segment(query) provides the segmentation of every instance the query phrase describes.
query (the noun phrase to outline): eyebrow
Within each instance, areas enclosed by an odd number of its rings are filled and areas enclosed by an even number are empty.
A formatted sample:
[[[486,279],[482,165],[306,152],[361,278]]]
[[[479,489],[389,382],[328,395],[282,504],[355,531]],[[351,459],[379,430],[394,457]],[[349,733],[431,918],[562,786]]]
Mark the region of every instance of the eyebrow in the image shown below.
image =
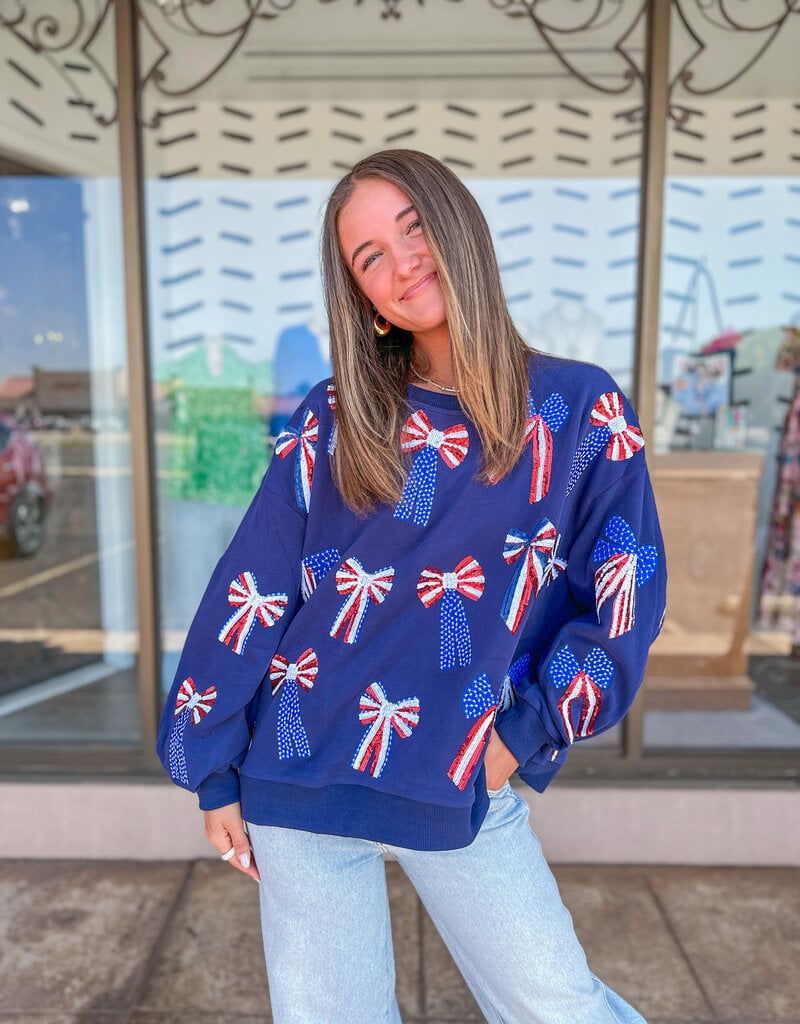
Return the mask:
[[[359,245],[354,251],[351,258],[351,267],[353,267],[356,259],[361,252],[370,246],[374,244],[373,240],[367,240]],[[415,206],[411,204],[399,212],[395,218],[396,223],[400,221],[411,212],[415,210]]]

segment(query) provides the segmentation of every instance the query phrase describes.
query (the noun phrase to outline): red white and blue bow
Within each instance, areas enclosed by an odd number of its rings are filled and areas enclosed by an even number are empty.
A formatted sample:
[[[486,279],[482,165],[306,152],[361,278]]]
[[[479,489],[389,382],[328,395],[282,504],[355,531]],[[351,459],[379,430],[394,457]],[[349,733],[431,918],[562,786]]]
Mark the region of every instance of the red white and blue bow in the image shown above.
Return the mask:
[[[428,609],[441,600],[440,623],[440,665],[442,669],[468,666],[472,658],[471,637],[462,598],[466,597],[473,601],[479,600],[485,589],[485,578],[482,568],[475,558],[467,556],[449,573],[430,566],[423,570],[417,584],[417,593],[424,606]]]
[[[552,467],[553,443],[553,434],[558,432],[567,420],[570,409],[561,393],[553,392],[547,398],[538,413],[529,393],[528,400],[528,417],[526,425],[525,442],[531,444],[533,464],[529,503],[533,504],[542,500],[549,491]]]
[[[177,692],[175,705],[173,713],[176,719],[171,730],[168,743],[168,764],[171,777],[177,782],[185,786],[189,785],[188,774],[183,743],[185,730],[188,724],[197,725],[212,709],[217,699],[217,691],[214,685],[199,693],[192,678],[188,677],[181,683]]]
[[[394,518],[407,521],[412,520],[416,525],[425,526],[430,516],[436,484],[437,465],[439,456],[448,468],[455,469],[465,460],[469,447],[469,436],[465,424],[457,424],[442,430],[435,429],[424,411],[418,409],[407,420],[401,432],[401,451],[415,455],[400,501],[395,509]]]
[[[611,683],[615,670],[614,662],[601,647],[592,647],[582,666],[569,646],[565,644],[550,661],[549,672],[556,689],[565,691],[557,704],[569,742],[592,735],[595,723],[602,704],[602,692]],[[573,724],[572,713],[574,707],[580,709],[577,724]]]
[[[277,438],[275,446],[275,454],[283,460],[295,451],[294,480],[296,498],[299,508],[307,512],[310,506],[311,494],[319,429],[319,424],[316,416],[312,411],[307,409],[304,414],[301,428],[287,427]]]
[[[330,382],[327,386],[327,400],[329,407],[334,414],[333,424],[330,432],[327,447],[327,452],[330,456],[334,453],[338,442],[338,422],[335,417],[336,409],[336,390],[334,382]]]
[[[362,772],[368,770],[373,778],[379,778],[384,770],[391,747],[393,733],[397,733],[401,738],[408,738],[419,722],[420,704],[418,697],[408,697],[398,702],[391,702],[380,681],[371,684],[359,700],[359,721],[368,727],[361,740],[351,763],[353,768]]]
[[[530,654],[526,653],[512,663],[504,677],[498,701],[498,711],[506,711],[516,703],[518,698],[517,690],[520,682],[530,668],[531,659]]]
[[[251,571],[244,571],[229,584],[228,603],[237,609],[223,626],[218,635],[219,640],[230,647],[237,654],[243,654],[246,643],[257,619],[263,627],[270,627],[281,618],[288,603],[288,596],[285,592],[263,595],[258,592],[256,577]]]
[[[590,423],[595,429],[588,433],[575,453],[571,467],[567,490],[568,495],[590,462],[605,448],[607,459],[614,461],[623,461],[631,458],[644,447],[644,439],[640,427],[628,424],[624,412],[624,403],[621,393],[610,391],[601,395],[594,405],[590,417]]]
[[[481,759],[492,728],[497,708],[497,703],[487,675],[482,673],[465,688],[462,697],[462,704],[465,717],[476,720],[459,749],[448,770],[448,776],[459,791],[465,789]]]
[[[320,582],[340,561],[340,554],[338,548],[330,547],[311,554],[302,559],[301,566],[301,591],[303,599],[307,601]]]
[[[277,724],[279,759],[285,760],[296,757],[310,757],[310,748],[307,735],[302,722],[299,701],[299,690],[309,691],[313,688],[318,672],[318,658],[313,648],[307,648],[295,662],[290,662],[283,655],[277,654],[272,658],[269,671],[271,690],[273,696],[282,688],[278,709]]]
[[[601,609],[605,603],[613,598],[611,619],[608,638],[616,638],[630,631],[635,624],[635,605],[636,591],[650,580],[656,570],[658,562],[658,553],[653,545],[638,545],[634,532],[628,523],[620,516],[613,516],[608,520],[601,538],[596,543],[592,556],[593,561],[602,563],[595,572],[594,581],[597,613],[599,622]]]
[[[212,685],[201,693],[198,692],[192,678],[188,676],[181,684],[177,692],[174,713],[175,718],[185,712],[189,712],[193,725],[197,725],[212,709],[217,697],[216,687]]]
[[[503,557],[508,565],[520,561],[506,591],[501,608],[501,615],[509,630],[514,634],[519,630],[530,602],[542,588],[551,582],[566,569],[567,562],[556,555],[560,537],[554,524],[545,517],[539,523],[534,533],[530,535],[520,529],[512,529],[506,536]]]
[[[347,596],[335,618],[330,633],[331,637],[340,638],[346,643],[355,644],[358,640],[365,616],[370,603],[381,604],[392,589],[395,572],[394,566],[388,566],[374,572],[367,572],[358,559],[352,556],[344,562],[336,572],[336,585],[339,593]]]

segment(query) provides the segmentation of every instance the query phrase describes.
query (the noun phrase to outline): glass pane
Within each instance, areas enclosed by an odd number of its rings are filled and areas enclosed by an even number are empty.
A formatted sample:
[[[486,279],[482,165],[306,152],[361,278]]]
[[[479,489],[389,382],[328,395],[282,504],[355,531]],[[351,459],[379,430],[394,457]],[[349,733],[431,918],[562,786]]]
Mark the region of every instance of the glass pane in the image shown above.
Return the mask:
[[[329,373],[327,335],[318,266],[320,208],[335,181],[360,157],[385,147],[408,146],[431,152],[463,176],[481,204],[493,231],[509,305],[524,336],[539,349],[602,363],[629,389],[633,356],[642,103],[641,83],[626,75],[641,53],[643,3],[598,4],[594,15],[555,4],[552,25],[538,25],[527,4],[486,3],[348,6],[300,1],[268,19],[237,19],[228,5],[213,2],[191,12],[142,5],[142,43],[162,56],[145,92],[148,234],[152,353],[158,407],[164,627],[166,631],[165,686],[170,683],[183,636],[209,576],[269,460],[272,442],[309,386]],[[618,732],[597,738],[597,745],[617,746]],[[586,81],[569,72],[568,65],[581,69]]]
[[[792,57],[800,43],[800,21],[786,17],[784,5],[765,3],[746,13],[751,21],[735,29],[721,4],[685,24],[673,18],[673,64],[694,72],[674,93],[669,136],[669,177],[666,191],[657,442],[656,481],[666,528],[671,577],[667,620],[651,661],[645,735],[649,749],[800,748],[800,661],[787,657],[798,638],[796,551],[797,398],[797,342],[800,323],[800,187],[797,183],[796,95],[800,80]],[[688,32],[689,28],[708,45],[701,55]],[[749,72],[744,68],[767,45]]]
[[[98,22],[82,17],[77,5],[67,5],[43,35],[36,16],[21,9],[0,22],[0,90],[7,99],[0,114],[0,458],[0,744],[135,743],[139,736],[129,434],[127,426],[127,372],[123,307],[120,205],[114,113],[113,7]]]

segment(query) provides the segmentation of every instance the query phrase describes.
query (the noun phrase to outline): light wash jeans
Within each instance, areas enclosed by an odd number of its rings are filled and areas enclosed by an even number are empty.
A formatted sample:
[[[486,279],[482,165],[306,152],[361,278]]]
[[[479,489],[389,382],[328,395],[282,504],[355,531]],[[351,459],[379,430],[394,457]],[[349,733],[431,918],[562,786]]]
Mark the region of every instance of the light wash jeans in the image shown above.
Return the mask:
[[[364,840],[251,824],[247,825],[261,877],[261,915],[274,1024],[400,1024],[383,854],[394,855],[414,886],[482,1010],[488,1024],[645,1024],[639,1013],[592,975],[539,843],[529,827],[527,803],[508,784],[491,795],[489,811],[475,841],[463,850],[420,852]]]

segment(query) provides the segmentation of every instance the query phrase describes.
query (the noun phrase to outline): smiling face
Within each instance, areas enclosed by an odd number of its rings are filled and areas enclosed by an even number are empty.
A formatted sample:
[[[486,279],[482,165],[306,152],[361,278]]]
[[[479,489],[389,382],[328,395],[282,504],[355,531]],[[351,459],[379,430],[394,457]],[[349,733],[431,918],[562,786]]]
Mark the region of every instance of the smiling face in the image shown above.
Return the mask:
[[[405,193],[392,183],[380,178],[370,178],[358,182],[338,217],[338,237],[341,253],[358,286],[380,314],[393,324],[412,333],[415,339],[431,341],[448,338],[444,299],[435,264],[429,250],[416,210]]]

